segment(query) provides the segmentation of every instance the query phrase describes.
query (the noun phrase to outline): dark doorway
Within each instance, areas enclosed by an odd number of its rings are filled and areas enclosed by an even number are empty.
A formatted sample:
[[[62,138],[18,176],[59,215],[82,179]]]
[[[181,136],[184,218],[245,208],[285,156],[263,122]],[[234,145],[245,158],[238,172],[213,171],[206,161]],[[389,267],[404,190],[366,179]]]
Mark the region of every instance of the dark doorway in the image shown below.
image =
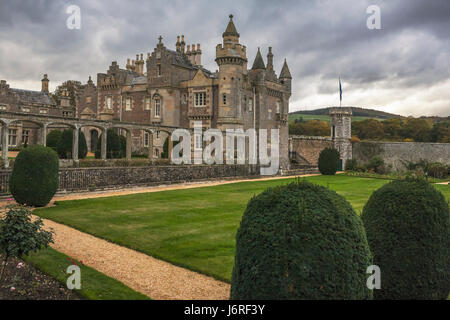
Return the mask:
[[[95,152],[98,140],[98,131],[96,130],[91,130],[90,135],[90,150],[91,152]]]

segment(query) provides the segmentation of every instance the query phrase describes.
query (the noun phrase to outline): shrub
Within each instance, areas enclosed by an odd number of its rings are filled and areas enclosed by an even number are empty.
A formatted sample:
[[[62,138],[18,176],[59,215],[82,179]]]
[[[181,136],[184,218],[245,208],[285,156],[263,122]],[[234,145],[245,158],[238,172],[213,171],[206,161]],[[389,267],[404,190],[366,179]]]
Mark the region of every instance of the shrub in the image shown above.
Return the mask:
[[[58,154],[61,159],[72,159],[73,135],[73,129],[66,129],[61,133],[61,137],[57,149]],[[78,159],[84,159],[87,154],[87,145],[84,133],[79,129],[78,146]]]
[[[46,141],[46,146],[51,148],[56,152],[58,151],[58,147],[60,143],[62,132],[59,130],[52,130],[47,134]]]
[[[370,161],[367,166],[367,169],[373,169],[374,172],[381,174],[385,173],[386,170],[384,168],[384,160],[379,156],[374,156]]]
[[[357,161],[355,160],[357,159],[349,159],[348,161],[347,159],[346,166],[345,170],[348,171],[356,171],[356,169],[358,165]]]
[[[15,200],[19,203],[37,207],[47,205],[55,193],[58,187],[58,171],[59,167],[57,154],[52,148],[37,145],[28,147],[20,152],[16,158],[9,182],[10,190]]]
[[[337,171],[339,169],[340,159],[340,155],[339,153],[336,149],[328,147],[321,151],[321,152],[319,156],[318,163],[318,167],[321,174],[326,175],[334,175]]]
[[[78,157],[79,159],[83,159],[87,156],[88,148],[87,150],[87,145],[84,133],[80,130],[79,131],[79,136],[78,153]]]
[[[448,168],[446,165],[439,163],[430,163],[432,164],[428,164],[425,168],[426,173],[430,176],[436,178],[440,179],[444,179],[447,178],[448,174]]]
[[[236,238],[236,253],[231,285],[231,299],[371,299],[371,292],[366,285],[366,268],[372,264],[371,256],[362,222],[350,205],[343,197],[323,187],[304,182],[296,182],[286,185],[268,189],[250,200],[244,213]]]
[[[448,205],[443,195],[431,185],[422,180],[408,180],[392,181],[374,192],[363,209],[362,216],[369,244],[374,257],[374,264],[379,266],[381,270],[381,289],[374,292],[374,298],[379,299],[446,299],[450,289],[450,214]]]
[[[61,134],[61,138],[57,148],[57,151],[59,158],[64,159],[69,159],[71,158],[72,150],[73,137],[73,133],[71,129],[65,129]]]
[[[108,129],[107,132],[107,159],[121,158],[121,145],[119,136],[115,131],[114,129]],[[103,133],[99,137],[96,148],[95,154],[95,158],[100,159],[101,157],[101,145],[102,137]]]
[[[43,230],[43,223],[41,218],[34,219],[32,223],[32,215],[30,211],[24,207],[20,206],[8,206],[4,217],[0,217],[0,248],[4,253],[4,257],[0,271],[0,284],[8,258],[13,257],[21,258],[29,253],[33,251],[37,251],[43,247],[47,247],[49,243],[53,242],[52,230],[48,231]]]

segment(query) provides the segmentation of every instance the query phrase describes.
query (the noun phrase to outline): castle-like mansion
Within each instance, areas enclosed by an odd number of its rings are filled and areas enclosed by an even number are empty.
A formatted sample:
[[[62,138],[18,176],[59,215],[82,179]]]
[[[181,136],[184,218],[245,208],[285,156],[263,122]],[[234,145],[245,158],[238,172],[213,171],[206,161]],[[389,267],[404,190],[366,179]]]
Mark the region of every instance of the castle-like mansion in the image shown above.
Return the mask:
[[[161,36],[154,50],[146,55],[138,54],[135,60],[128,59],[125,68],[121,68],[117,62],[113,62],[105,73],[98,73],[96,85],[90,78],[86,85],[78,86],[75,99],[75,105],[71,105],[67,90],[62,90],[57,104],[48,92],[49,79],[46,74],[42,80],[42,92],[9,88],[8,84],[2,79],[0,86],[0,111],[55,116],[85,120],[100,120],[120,122],[149,124],[158,129],[152,134],[148,131],[136,129],[131,130],[131,148],[133,152],[149,154],[150,157],[160,157],[168,131],[163,127],[193,128],[195,121],[202,121],[203,128],[234,129],[241,128],[245,130],[249,128],[280,129],[280,164],[287,160],[288,123],[289,99],[291,95],[291,76],[286,60],[279,75],[274,71],[272,48],[268,48],[266,64],[259,49],[249,70],[245,45],[239,42],[239,36],[231,16],[225,31],[222,35],[223,41],[216,46],[216,60],[218,71],[212,72],[202,67],[202,53],[200,44],[186,45],[184,36],[178,36],[173,50],[166,47]],[[23,121],[10,124],[8,142],[9,146],[39,142],[39,127],[32,122]],[[90,151],[95,148],[101,130],[94,126],[82,126]]]

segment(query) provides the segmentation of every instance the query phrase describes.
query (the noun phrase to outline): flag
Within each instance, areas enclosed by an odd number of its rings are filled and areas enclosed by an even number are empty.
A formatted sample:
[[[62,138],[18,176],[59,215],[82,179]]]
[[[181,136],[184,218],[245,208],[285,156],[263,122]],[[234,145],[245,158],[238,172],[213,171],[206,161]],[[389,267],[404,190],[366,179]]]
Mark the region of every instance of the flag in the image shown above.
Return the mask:
[[[340,77],[339,78],[339,85],[340,99],[340,106],[342,102],[342,87]]]

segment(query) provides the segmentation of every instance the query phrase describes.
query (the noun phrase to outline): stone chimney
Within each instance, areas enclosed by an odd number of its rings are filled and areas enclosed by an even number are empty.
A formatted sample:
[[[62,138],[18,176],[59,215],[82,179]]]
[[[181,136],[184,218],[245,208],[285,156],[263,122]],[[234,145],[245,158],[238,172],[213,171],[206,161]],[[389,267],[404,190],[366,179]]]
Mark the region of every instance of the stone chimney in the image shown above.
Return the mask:
[[[185,46],[184,35],[182,35],[181,38],[180,49],[182,53],[185,53]]]
[[[9,85],[7,84],[6,80],[1,80],[0,83],[0,94],[2,95],[6,95],[7,90],[9,89]]]
[[[42,84],[42,88],[41,91],[47,93],[49,93],[49,82],[48,75],[46,74],[44,74],[44,76],[42,80],[41,79]]]
[[[201,53],[202,53],[200,48],[200,44],[197,44],[197,49],[194,61],[195,61],[195,65],[200,66],[201,66]]]

